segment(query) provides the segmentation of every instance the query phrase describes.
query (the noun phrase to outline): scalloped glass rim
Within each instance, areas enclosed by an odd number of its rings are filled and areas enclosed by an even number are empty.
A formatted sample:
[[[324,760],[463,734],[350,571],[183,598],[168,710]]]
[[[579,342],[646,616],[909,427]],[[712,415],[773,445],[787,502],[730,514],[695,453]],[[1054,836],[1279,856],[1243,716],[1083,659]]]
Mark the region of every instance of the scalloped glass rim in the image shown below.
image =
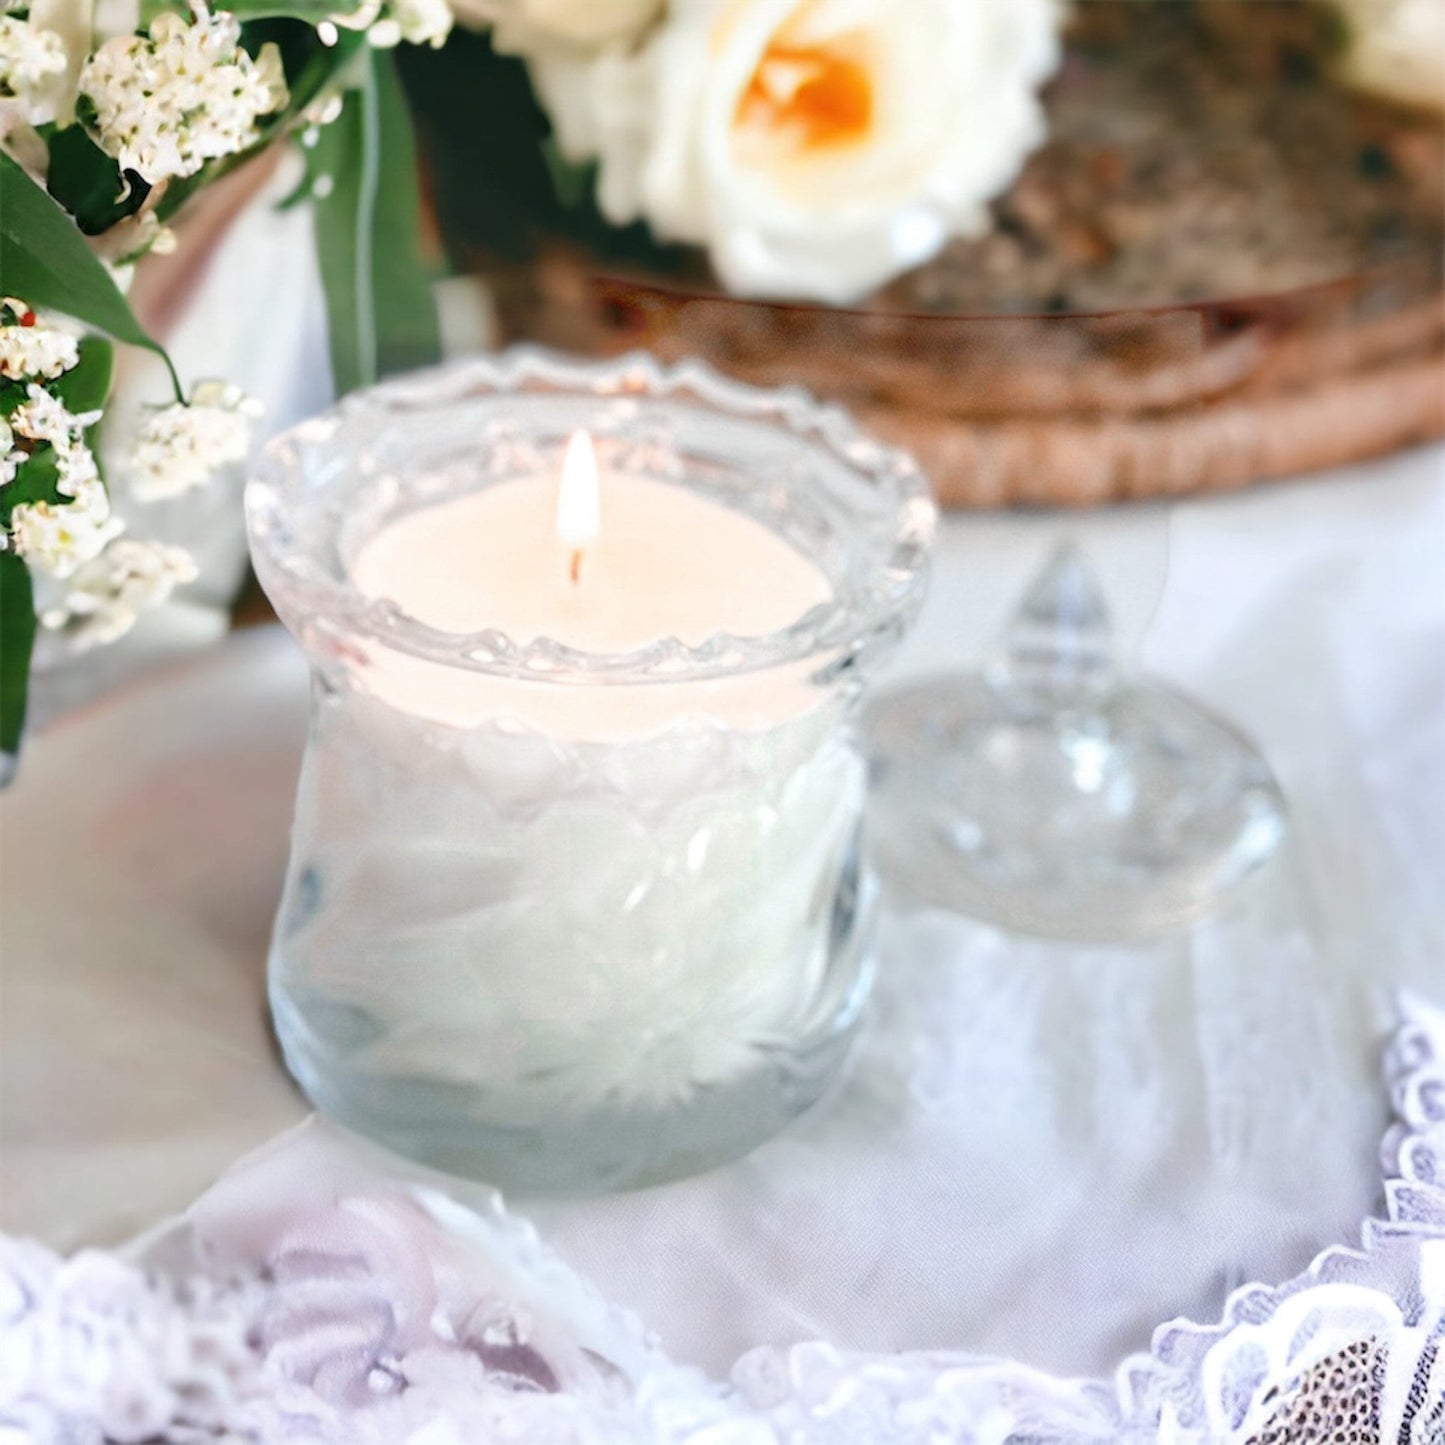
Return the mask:
[[[269,593],[278,582],[307,612],[340,631],[361,635],[386,647],[455,668],[536,683],[663,683],[724,678],[824,657],[840,667],[896,636],[921,605],[937,511],[927,479],[908,453],[867,436],[840,405],[820,402],[801,387],[763,388],[728,379],[699,360],[666,365],[642,351],[594,362],[535,346],[517,345],[495,354],[477,356],[406,374],[350,395],[328,410],[269,441],[244,493],[253,561]],[[392,601],[365,596],[345,577],[325,569],[288,519],[304,486],[300,447],[322,445],[385,410],[398,415],[471,397],[531,391],[568,392],[595,398],[645,396],[687,401],[725,417],[779,427],[810,447],[820,448],[890,501],[890,531],[866,580],[836,585],[833,597],[782,630],[752,638],[720,632],[695,645],[671,636],[631,653],[587,653],[545,636],[522,643],[495,628],[457,634],[434,628],[405,613]]]

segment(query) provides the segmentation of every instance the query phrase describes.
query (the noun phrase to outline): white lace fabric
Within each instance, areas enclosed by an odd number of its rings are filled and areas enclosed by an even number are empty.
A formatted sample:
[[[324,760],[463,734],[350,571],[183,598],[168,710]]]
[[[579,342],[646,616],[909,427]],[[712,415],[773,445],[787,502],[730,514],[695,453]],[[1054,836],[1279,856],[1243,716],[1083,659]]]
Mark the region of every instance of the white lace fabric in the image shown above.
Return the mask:
[[[938,1351],[880,1354],[840,1351],[823,1342],[748,1351],[724,1381],[672,1362],[636,1316],[609,1303],[497,1197],[475,1212],[434,1189],[401,1182],[379,1157],[317,1124],[306,1125],[241,1164],[186,1214],[118,1254],[86,1249],[66,1260],[34,1242],[0,1237],[0,1441],[76,1445],[165,1440],[440,1445],[495,1441],[717,1445],[881,1445],[1133,1442],[1184,1445],[1441,1445],[1445,1440],[1445,1012],[1407,995],[1384,1071],[1395,1120],[1382,1143],[1385,1213],[1364,1223],[1360,1247],[1328,1249],[1294,1280],[1236,1289],[1217,1324],[1168,1323],[1109,1380],[1065,1380],[1016,1362]]]

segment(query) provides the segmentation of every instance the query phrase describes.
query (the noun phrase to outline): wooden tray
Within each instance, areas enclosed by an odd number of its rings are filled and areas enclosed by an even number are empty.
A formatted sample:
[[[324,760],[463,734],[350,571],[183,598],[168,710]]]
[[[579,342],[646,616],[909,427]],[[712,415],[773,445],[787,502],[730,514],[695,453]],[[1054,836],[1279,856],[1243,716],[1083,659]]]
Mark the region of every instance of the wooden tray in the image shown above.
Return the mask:
[[[764,385],[797,384],[851,407],[877,435],[910,447],[930,474],[941,501],[948,506],[1084,505],[1233,488],[1360,460],[1445,434],[1445,296],[1428,270],[1396,268],[1278,295],[1102,314],[1027,316],[906,315],[741,301],[623,276],[600,275],[577,253],[558,250],[534,266],[490,278],[506,336],[604,356],[642,347],[670,361],[696,355],[738,378]]]

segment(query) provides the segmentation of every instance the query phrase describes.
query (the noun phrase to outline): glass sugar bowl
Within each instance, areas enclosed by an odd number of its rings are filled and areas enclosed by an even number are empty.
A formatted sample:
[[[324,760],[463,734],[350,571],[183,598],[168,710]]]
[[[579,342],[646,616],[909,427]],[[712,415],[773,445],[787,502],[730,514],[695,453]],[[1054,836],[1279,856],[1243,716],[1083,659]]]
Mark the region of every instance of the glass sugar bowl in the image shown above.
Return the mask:
[[[313,667],[313,701],[286,883],[269,958],[272,1015],[287,1065],[313,1103],[345,1124],[430,1164],[517,1190],[582,1192],[638,1185],[697,1171],[746,1152],[816,1100],[840,1066],[868,991],[872,887],[858,849],[866,770],[853,730],[861,683],[917,613],[935,515],[924,480],[907,456],[864,438],[839,409],[725,380],[695,363],[665,369],[638,355],[597,365],[523,349],[386,382],[274,440],[246,494],[256,572]],[[579,435],[592,469],[568,503]]]

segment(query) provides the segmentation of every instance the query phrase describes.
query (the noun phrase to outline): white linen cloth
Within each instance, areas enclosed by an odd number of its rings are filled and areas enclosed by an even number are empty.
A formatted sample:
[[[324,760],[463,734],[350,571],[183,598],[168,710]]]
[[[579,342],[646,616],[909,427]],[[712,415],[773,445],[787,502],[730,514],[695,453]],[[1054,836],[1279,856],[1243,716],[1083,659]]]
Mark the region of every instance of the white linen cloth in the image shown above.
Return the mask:
[[[823,1338],[844,1349],[951,1348],[1010,1356],[1056,1372],[1102,1374],[1172,1314],[1214,1319],[1232,1284],[1290,1277],[1322,1246],[1350,1239],[1379,1194],[1374,1148],[1386,1114],[1375,1071],[1396,985],[1445,1000],[1445,459],[1431,448],[1328,478],[1162,510],[949,519],[940,544],[936,584],[905,670],[969,661],[1058,534],[1079,537],[1136,640],[1157,597],[1146,659],[1254,734],[1278,772],[1293,814],[1287,850],[1216,918],[1157,950],[1081,949],[1021,940],[935,912],[889,913],[881,937],[876,1015],[848,1084],[825,1106],[742,1163],[690,1181],[600,1201],[514,1202],[568,1261],[657,1330],[671,1359],[721,1372],[748,1347]],[[0,1000],[0,1227],[64,1246],[118,1238],[189,1202],[224,1165],[304,1112],[272,1059],[264,1032],[262,957],[281,868],[304,711],[304,667],[281,635],[235,641],[190,670],[148,681],[35,739],[17,784],[0,804],[3,970]],[[1158,598],[1167,516],[1168,580]]]
[[[1379,1441],[1439,1445],[1445,1416],[1445,1012],[1401,995],[1402,1024],[1388,1047],[1384,1071],[1395,1120],[1380,1147],[1385,1207],[1361,1226],[1359,1246],[1322,1251],[1302,1274],[1276,1285],[1253,1283],[1232,1293],[1218,1321],[1166,1323],[1108,1379],[1062,1380],[1019,1363],[950,1351],[851,1353],[821,1341],[749,1350],[723,1378],[675,1364],[637,1316],[617,1308],[492,1196],[470,1211],[443,1194],[397,1178],[394,1162],[314,1120],[243,1160],[184,1215],[116,1254],[89,1248],[64,1261],[40,1244],[0,1235],[0,1437],[33,1445],[142,1445],[149,1441],[249,1440],[274,1445],[440,1445],[507,1439],[546,1445],[990,1445],[1026,1440],[1068,1445],[1237,1445]]]

